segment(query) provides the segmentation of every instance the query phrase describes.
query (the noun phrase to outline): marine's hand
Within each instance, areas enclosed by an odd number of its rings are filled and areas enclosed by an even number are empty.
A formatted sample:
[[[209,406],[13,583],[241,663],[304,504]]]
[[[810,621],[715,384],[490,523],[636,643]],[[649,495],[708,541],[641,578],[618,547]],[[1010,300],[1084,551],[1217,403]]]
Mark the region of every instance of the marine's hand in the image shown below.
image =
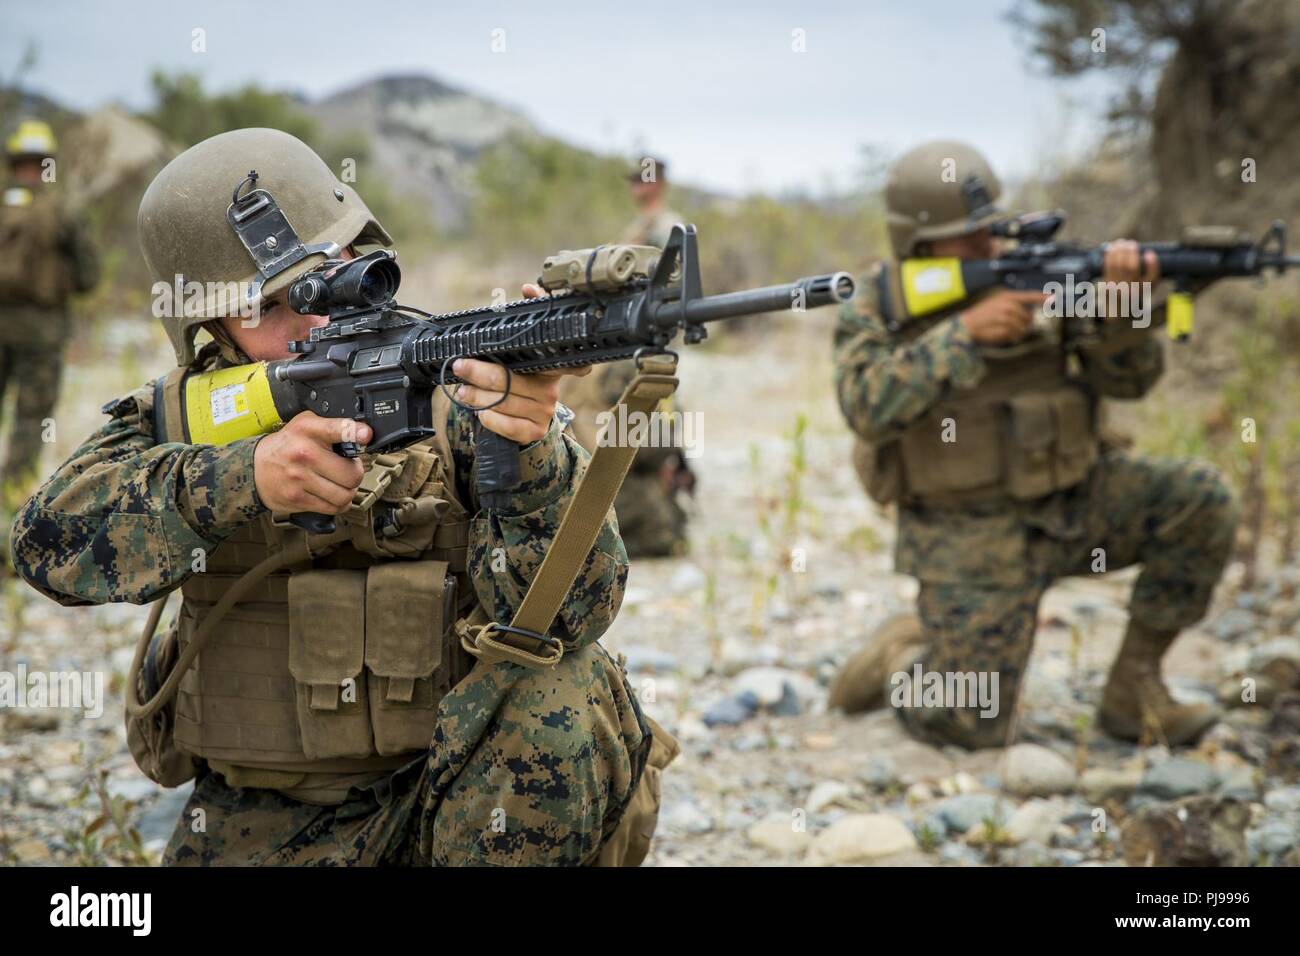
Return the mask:
[[[292,418],[281,430],[261,438],[254,450],[254,471],[256,490],[264,505],[273,511],[284,513],[313,512],[330,515],[338,514],[348,508],[364,474],[364,467],[359,460],[342,457],[332,450],[332,444],[349,441],[363,445],[371,440],[372,432],[368,425],[347,419],[323,418],[308,410]]]
[[[1112,283],[1150,282],[1154,284],[1160,280],[1160,272],[1158,259],[1154,251],[1148,250],[1145,255],[1141,255],[1137,241],[1126,239],[1118,239],[1106,244],[1104,255],[1102,281]]]
[[[513,373],[509,375],[509,396],[495,407],[478,412],[481,423],[491,431],[522,444],[528,444],[541,438],[548,432],[558,399],[560,378],[565,375],[583,376],[591,372],[591,365],[577,368],[533,373]],[[455,361],[452,371],[464,383],[455,391],[458,400],[472,406],[488,406],[500,400],[507,384],[507,373],[504,367],[495,363],[466,358]],[[545,290],[532,283],[523,285],[523,294],[527,299],[545,296]]]
[[[960,320],[977,343],[993,345],[1012,344],[1024,338],[1030,330],[1035,309],[1047,300],[1048,296],[1043,293],[1006,290],[999,290],[985,297],[961,313]]]

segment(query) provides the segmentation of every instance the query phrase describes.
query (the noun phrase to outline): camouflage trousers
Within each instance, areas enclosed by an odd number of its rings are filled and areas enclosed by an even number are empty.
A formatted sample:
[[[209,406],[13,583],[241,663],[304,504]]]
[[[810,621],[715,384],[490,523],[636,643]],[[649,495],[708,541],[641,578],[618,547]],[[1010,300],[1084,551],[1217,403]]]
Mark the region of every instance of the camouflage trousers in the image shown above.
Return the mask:
[[[0,344],[0,425],[2,425],[5,400],[11,393],[14,397],[13,420],[4,461],[0,468],[0,487],[24,497],[37,473],[43,446],[42,435],[45,421],[52,416],[57,402],[63,366],[62,357],[58,349],[39,349],[20,345]]]
[[[917,736],[939,744],[953,743],[970,748],[1004,746],[1014,717],[1027,662],[1032,649],[1039,602],[1046,588],[1057,578],[1142,565],[1128,604],[1131,618],[1155,630],[1176,631],[1202,618],[1230,552],[1237,523],[1237,502],[1216,471],[1206,464],[1189,461],[1154,460],[1114,453],[1104,456],[1081,487],[1069,491],[1062,503],[1070,520],[1034,525],[1035,515],[1025,514],[1031,580],[1021,588],[922,579],[917,604],[927,646],[919,661],[924,672],[998,674],[997,716],[981,716],[982,707],[895,707],[899,719]]]
[[[232,787],[215,771],[201,777],[164,854],[165,865],[638,865],[645,855],[658,815],[660,770],[676,755],[676,743],[643,715],[621,669],[598,644],[566,654],[553,669],[532,669],[509,663],[479,664],[442,701],[431,751],[364,791],[354,788],[341,805],[323,806],[295,801],[276,790]]]
[[[657,472],[641,472],[631,471],[628,475],[615,501],[615,509],[621,535],[630,558],[671,556],[685,549],[687,516],[673,496],[665,490]]]

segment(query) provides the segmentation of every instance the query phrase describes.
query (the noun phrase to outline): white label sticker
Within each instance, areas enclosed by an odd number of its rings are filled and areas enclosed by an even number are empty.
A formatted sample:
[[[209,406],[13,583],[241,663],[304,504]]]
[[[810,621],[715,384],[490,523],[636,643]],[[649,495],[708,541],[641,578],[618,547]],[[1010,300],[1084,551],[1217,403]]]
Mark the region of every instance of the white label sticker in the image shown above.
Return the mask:
[[[245,415],[249,412],[244,383],[236,383],[215,389],[210,394],[212,424],[220,425]]]
[[[952,284],[952,273],[947,269],[937,267],[921,270],[913,276],[913,287],[916,292],[923,294],[930,294],[950,291]]]

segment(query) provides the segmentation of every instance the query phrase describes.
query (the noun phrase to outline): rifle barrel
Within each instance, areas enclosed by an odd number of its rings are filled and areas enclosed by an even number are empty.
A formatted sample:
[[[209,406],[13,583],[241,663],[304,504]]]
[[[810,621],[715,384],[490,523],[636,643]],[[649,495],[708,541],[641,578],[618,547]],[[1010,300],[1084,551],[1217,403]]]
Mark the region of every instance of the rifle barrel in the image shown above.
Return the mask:
[[[706,322],[745,315],[789,310],[798,306],[809,309],[848,301],[854,295],[855,283],[848,273],[838,272],[799,279],[789,283],[738,292],[703,297],[689,302],[686,308],[686,319],[691,322]],[[676,303],[665,303],[661,308],[680,309]]]

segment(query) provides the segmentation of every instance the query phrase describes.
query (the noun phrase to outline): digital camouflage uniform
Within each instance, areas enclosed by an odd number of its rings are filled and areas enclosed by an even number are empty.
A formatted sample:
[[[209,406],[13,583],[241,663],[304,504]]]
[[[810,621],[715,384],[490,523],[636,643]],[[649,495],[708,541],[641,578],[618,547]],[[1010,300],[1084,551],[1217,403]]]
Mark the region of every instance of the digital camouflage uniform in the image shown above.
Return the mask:
[[[667,491],[664,472],[684,470],[685,462],[679,449],[646,446],[639,449],[615,503],[619,529],[630,557],[660,557],[681,553],[687,545],[687,515],[677,500],[676,491]],[[611,409],[636,374],[635,363],[629,360],[597,366],[587,377],[563,379],[560,398],[575,414],[574,435],[589,452],[594,452],[598,438],[597,415]],[[619,240],[624,243],[662,247],[666,244],[673,225],[681,220],[677,212],[664,208],[647,215],[638,217]]]
[[[1048,585],[1061,576],[1091,573],[1100,547],[1107,571],[1142,564],[1129,605],[1131,619],[1162,631],[1190,626],[1203,615],[1229,552],[1236,521],[1235,500],[1215,469],[1201,462],[1151,459],[1104,449],[1081,482],[1030,501],[994,500],[968,505],[931,505],[907,498],[905,473],[898,511],[896,570],[920,580],[918,607],[926,644],[920,660],[926,672],[998,672],[1001,701],[996,719],[978,717],[978,708],[898,708],[898,716],[919,736],[972,747],[1004,745],[1033,641],[1039,601]],[[868,481],[908,430],[935,424],[927,418],[939,403],[974,399],[998,350],[979,347],[953,310],[891,332],[880,315],[876,268],[860,282],[855,300],[842,307],[834,338],[835,382],[840,408],[860,441],[859,454]],[[1070,373],[1090,395],[1122,399],[1138,399],[1154,385],[1163,371],[1163,347],[1154,335],[1124,330],[1128,341],[1078,351],[1068,358]],[[1058,344],[1039,351],[1044,363],[1067,362]],[[961,424],[958,420],[954,453],[961,454]]]
[[[215,771],[202,775],[166,852],[167,863],[398,863],[430,858],[436,863],[576,864],[594,861],[640,782],[651,746],[650,733],[623,674],[596,641],[614,618],[626,579],[626,558],[613,522],[608,520],[552,631],[573,649],[552,669],[535,670],[507,662],[476,666],[442,701],[431,751],[407,768],[362,788],[336,807],[290,799],[274,789],[232,787]],[[86,441],[22,509],[14,525],[14,560],[19,573],[38,590],[67,607],[123,600],[141,604],[174,589],[190,577],[193,548],[211,550],[239,526],[265,513],[253,483],[254,438],[219,447],[154,443],[152,431],[152,385],[106,407],[112,419]],[[469,571],[479,602],[507,620],[519,604],[590,458],[554,424],[546,438],[523,450],[524,479],[510,508],[475,516],[470,533]],[[459,477],[468,478],[474,452],[468,414],[453,408],[445,424]],[[492,570],[494,549],[504,549],[508,574]],[[192,832],[193,810],[206,814],[206,832]],[[492,830],[494,811],[504,811],[505,832]],[[467,480],[456,496],[472,501]],[[210,360],[206,368],[233,363]]]
[[[70,333],[69,296],[75,291],[88,291],[97,282],[97,261],[84,224],[61,206],[54,182],[30,187],[11,180],[6,186],[0,200],[8,207],[28,206],[39,210],[38,215],[49,220],[48,239],[37,248],[21,249],[6,241],[3,254],[20,264],[39,259],[59,291],[41,302],[26,300],[20,295],[4,296],[0,304],[0,426],[3,422],[6,399],[13,401],[7,451],[0,467],[0,483],[12,494],[26,493],[39,467],[46,420],[52,417],[57,402],[63,366],[63,352]],[[28,265],[21,267],[30,276]]]
[[[194,354],[198,316],[163,317],[179,367],[162,379],[104,407],[110,419],[22,507],[13,525],[14,568],[34,587],[63,606],[150,601],[180,589],[181,611],[145,657],[178,691],[153,722],[134,719],[128,692],[128,741],[138,765],[154,779],[174,787],[197,774],[195,789],[164,856],[171,864],[635,864],[644,856],[657,813],[659,769],[673,757],[675,744],[640,711],[623,673],[596,642],[617,613],[626,579],[627,560],[611,511],[549,630],[566,651],[550,668],[479,658],[483,649],[460,629],[477,621],[509,622],[521,604],[590,459],[555,419],[545,437],[521,449],[521,483],[502,507],[481,511],[472,485],[474,419],[435,391],[432,418],[439,433],[399,452],[362,458],[368,472],[334,535],[310,535],[268,513],[253,480],[256,436],[213,445],[177,441],[185,376],[250,362],[223,334]],[[276,203],[294,232],[281,234],[285,244],[389,242],[365,205],[305,144],[277,130],[223,133],[186,151],[159,174],[142,201],[139,225],[146,260],[157,281],[179,276],[219,290],[254,271],[248,248],[228,225],[233,190],[257,168],[257,188]],[[263,295],[282,295],[289,281],[325,259],[319,254],[266,274]],[[148,665],[128,678],[137,698],[153,697]],[[163,663],[184,648],[202,650],[187,670]],[[249,414],[236,403],[222,414]]]

